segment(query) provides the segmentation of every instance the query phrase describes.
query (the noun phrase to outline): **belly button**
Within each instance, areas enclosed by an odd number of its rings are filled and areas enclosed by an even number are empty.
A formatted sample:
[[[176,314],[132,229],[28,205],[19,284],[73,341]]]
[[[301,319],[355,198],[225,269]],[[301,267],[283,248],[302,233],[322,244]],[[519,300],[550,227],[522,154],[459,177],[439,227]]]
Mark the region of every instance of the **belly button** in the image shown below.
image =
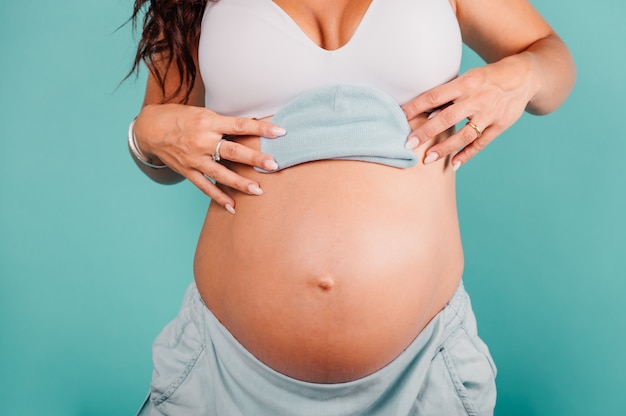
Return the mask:
[[[328,292],[335,287],[335,282],[333,278],[329,276],[323,276],[325,277],[317,278],[315,284],[318,288],[324,292]]]

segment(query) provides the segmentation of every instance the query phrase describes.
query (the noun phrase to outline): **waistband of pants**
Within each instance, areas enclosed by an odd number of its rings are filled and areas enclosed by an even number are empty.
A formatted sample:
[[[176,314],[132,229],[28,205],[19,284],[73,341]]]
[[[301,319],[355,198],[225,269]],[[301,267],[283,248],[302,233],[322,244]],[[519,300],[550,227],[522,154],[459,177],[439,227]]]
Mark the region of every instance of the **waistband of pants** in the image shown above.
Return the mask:
[[[466,317],[471,312],[469,298],[461,282],[453,296],[441,312],[436,315],[403,352],[385,367],[365,377],[349,382],[329,384],[307,382],[295,379],[280,373],[261,362],[240,344],[203,303],[194,283],[187,292],[185,298],[191,320],[200,327],[200,333],[206,334],[206,349],[211,365],[220,374],[213,380],[222,384],[229,395],[241,402],[251,398],[256,404],[271,401],[271,407],[280,403],[299,403],[302,407],[309,406],[312,414],[316,414],[314,408],[324,401],[324,410],[334,414],[331,410],[333,405],[344,414],[357,414],[372,406],[380,407],[390,403],[394,406],[401,402],[412,403],[415,399],[415,392],[419,390],[431,361],[441,344],[456,327],[463,324]]]

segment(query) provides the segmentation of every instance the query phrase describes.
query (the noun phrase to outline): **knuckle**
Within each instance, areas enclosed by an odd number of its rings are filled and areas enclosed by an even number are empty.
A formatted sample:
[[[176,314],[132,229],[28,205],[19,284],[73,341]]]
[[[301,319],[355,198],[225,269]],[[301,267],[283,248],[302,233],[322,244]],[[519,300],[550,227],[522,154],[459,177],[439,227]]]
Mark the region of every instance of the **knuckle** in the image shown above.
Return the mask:
[[[206,185],[200,185],[199,188],[203,193],[212,198],[215,196],[214,188],[211,187]]]
[[[217,163],[210,163],[207,168],[204,169],[203,172],[205,175],[213,179],[217,177],[219,172],[218,165]]]
[[[234,134],[239,135],[246,133],[248,125],[248,120],[242,117],[236,117],[233,123],[232,129],[233,129]]]
[[[463,80],[464,87],[470,90],[479,90],[484,83],[485,79],[485,76],[482,71],[471,70],[466,73],[466,75]]]
[[[476,153],[482,151],[486,147],[487,143],[486,141],[479,140],[475,140],[473,144],[473,147],[476,152]]]
[[[205,194],[210,197],[213,197],[217,189],[210,181],[203,177],[199,178],[201,179],[195,180],[192,182]]]
[[[441,95],[437,89],[432,89],[434,90],[427,91],[424,96],[425,100],[431,105],[435,106],[438,105]]]
[[[203,107],[192,106],[188,106],[188,111],[190,111],[195,120],[193,121],[199,121],[209,119],[209,121],[211,117],[207,117],[212,114],[211,113],[207,108]]]
[[[449,126],[456,124],[458,120],[456,112],[452,110],[443,110],[439,115],[440,119]]]
[[[201,149],[202,149],[204,143],[203,142],[198,135],[185,135],[181,137],[181,142],[184,143],[187,148],[188,153],[189,152],[197,152]]]
[[[209,113],[201,111],[198,111],[193,121],[196,126],[203,130],[212,130],[215,124],[215,118]]]
[[[428,125],[426,124],[415,130],[414,132],[419,138],[421,142],[431,139],[435,135],[434,133],[434,129],[432,125]]]
[[[238,151],[237,147],[234,143],[230,142],[224,142],[221,147],[220,149],[220,153],[221,157],[230,160],[235,160],[239,152]]]
[[[462,155],[465,160],[467,160],[474,156],[476,153],[477,155],[477,151],[475,148],[471,147],[466,147],[468,148],[465,148]]]
[[[460,135],[462,140],[464,144],[470,143],[476,139],[476,133],[473,129],[469,128],[470,129],[466,128],[461,130]]]
[[[189,168],[193,168],[192,169],[197,167],[195,162],[187,153],[183,153],[176,157],[176,164],[186,170],[189,170]]]
[[[441,158],[442,157],[448,155],[452,153],[457,149],[460,147],[455,144],[449,140],[447,141],[441,145],[439,154]]]
[[[241,153],[240,154],[241,163],[242,163],[253,166],[257,166],[261,167],[264,159],[259,154],[254,151],[249,152],[245,151]]]

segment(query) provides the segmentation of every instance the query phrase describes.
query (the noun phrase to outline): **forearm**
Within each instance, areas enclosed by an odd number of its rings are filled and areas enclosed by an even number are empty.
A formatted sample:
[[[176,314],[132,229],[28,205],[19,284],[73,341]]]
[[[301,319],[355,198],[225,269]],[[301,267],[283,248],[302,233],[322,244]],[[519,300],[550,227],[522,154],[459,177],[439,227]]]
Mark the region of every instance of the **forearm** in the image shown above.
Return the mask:
[[[576,75],[573,59],[566,45],[528,0],[453,0],[457,14],[464,42],[475,51],[487,62],[493,65],[499,71],[490,71],[499,84],[503,85],[505,91],[512,90],[523,92],[527,100],[526,111],[533,114],[545,114],[553,111],[561,105],[573,87]]]
[[[163,138],[169,135],[179,127],[180,121],[177,117],[181,109],[189,107],[204,107],[204,91],[201,77],[197,74],[193,87],[186,97],[185,92],[185,86],[177,71],[162,67],[164,60],[156,56],[152,63],[164,73],[167,72],[164,85],[160,85],[153,70],[148,71],[148,76],[144,100],[141,111],[137,116],[134,128],[136,146],[140,153],[157,165],[165,165],[156,154],[158,147],[163,145]],[[157,183],[164,184],[175,184],[183,181],[185,177],[169,167],[157,169],[148,166],[140,161],[129,146],[132,158],[142,172]],[[193,58],[197,68],[197,57],[194,53]],[[187,104],[177,104],[185,101]]]

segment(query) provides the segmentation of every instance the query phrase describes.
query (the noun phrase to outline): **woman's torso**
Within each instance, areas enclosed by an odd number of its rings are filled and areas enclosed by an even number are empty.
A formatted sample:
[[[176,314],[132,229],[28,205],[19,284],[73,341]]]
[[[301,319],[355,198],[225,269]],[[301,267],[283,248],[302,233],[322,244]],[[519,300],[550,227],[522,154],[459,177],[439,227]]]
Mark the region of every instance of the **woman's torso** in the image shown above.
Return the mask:
[[[396,357],[450,298],[460,279],[463,264],[454,193],[454,174],[447,161],[401,169],[367,162],[326,160],[302,164],[271,174],[260,173],[247,166],[228,164],[231,169],[259,183],[265,194],[251,197],[226,188],[236,201],[237,215],[231,215],[219,206],[211,205],[200,236],[195,261],[195,281],[204,300],[215,315],[252,354],[276,370],[299,379],[316,382],[338,382],[359,378],[379,369]],[[401,103],[455,76],[460,58],[459,30],[447,0],[373,0],[353,35],[341,48],[329,52],[316,45],[279,6],[268,0],[222,0],[206,10],[200,49],[200,68],[206,86],[207,106],[224,114],[260,117],[275,113],[284,103],[298,94],[324,85],[346,83],[371,86],[387,92]],[[245,138],[239,142],[258,149],[259,138]],[[415,126],[426,121],[425,115],[411,122]],[[423,148],[415,150],[423,161]],[[230,51],[231,60],[219,55]]]

